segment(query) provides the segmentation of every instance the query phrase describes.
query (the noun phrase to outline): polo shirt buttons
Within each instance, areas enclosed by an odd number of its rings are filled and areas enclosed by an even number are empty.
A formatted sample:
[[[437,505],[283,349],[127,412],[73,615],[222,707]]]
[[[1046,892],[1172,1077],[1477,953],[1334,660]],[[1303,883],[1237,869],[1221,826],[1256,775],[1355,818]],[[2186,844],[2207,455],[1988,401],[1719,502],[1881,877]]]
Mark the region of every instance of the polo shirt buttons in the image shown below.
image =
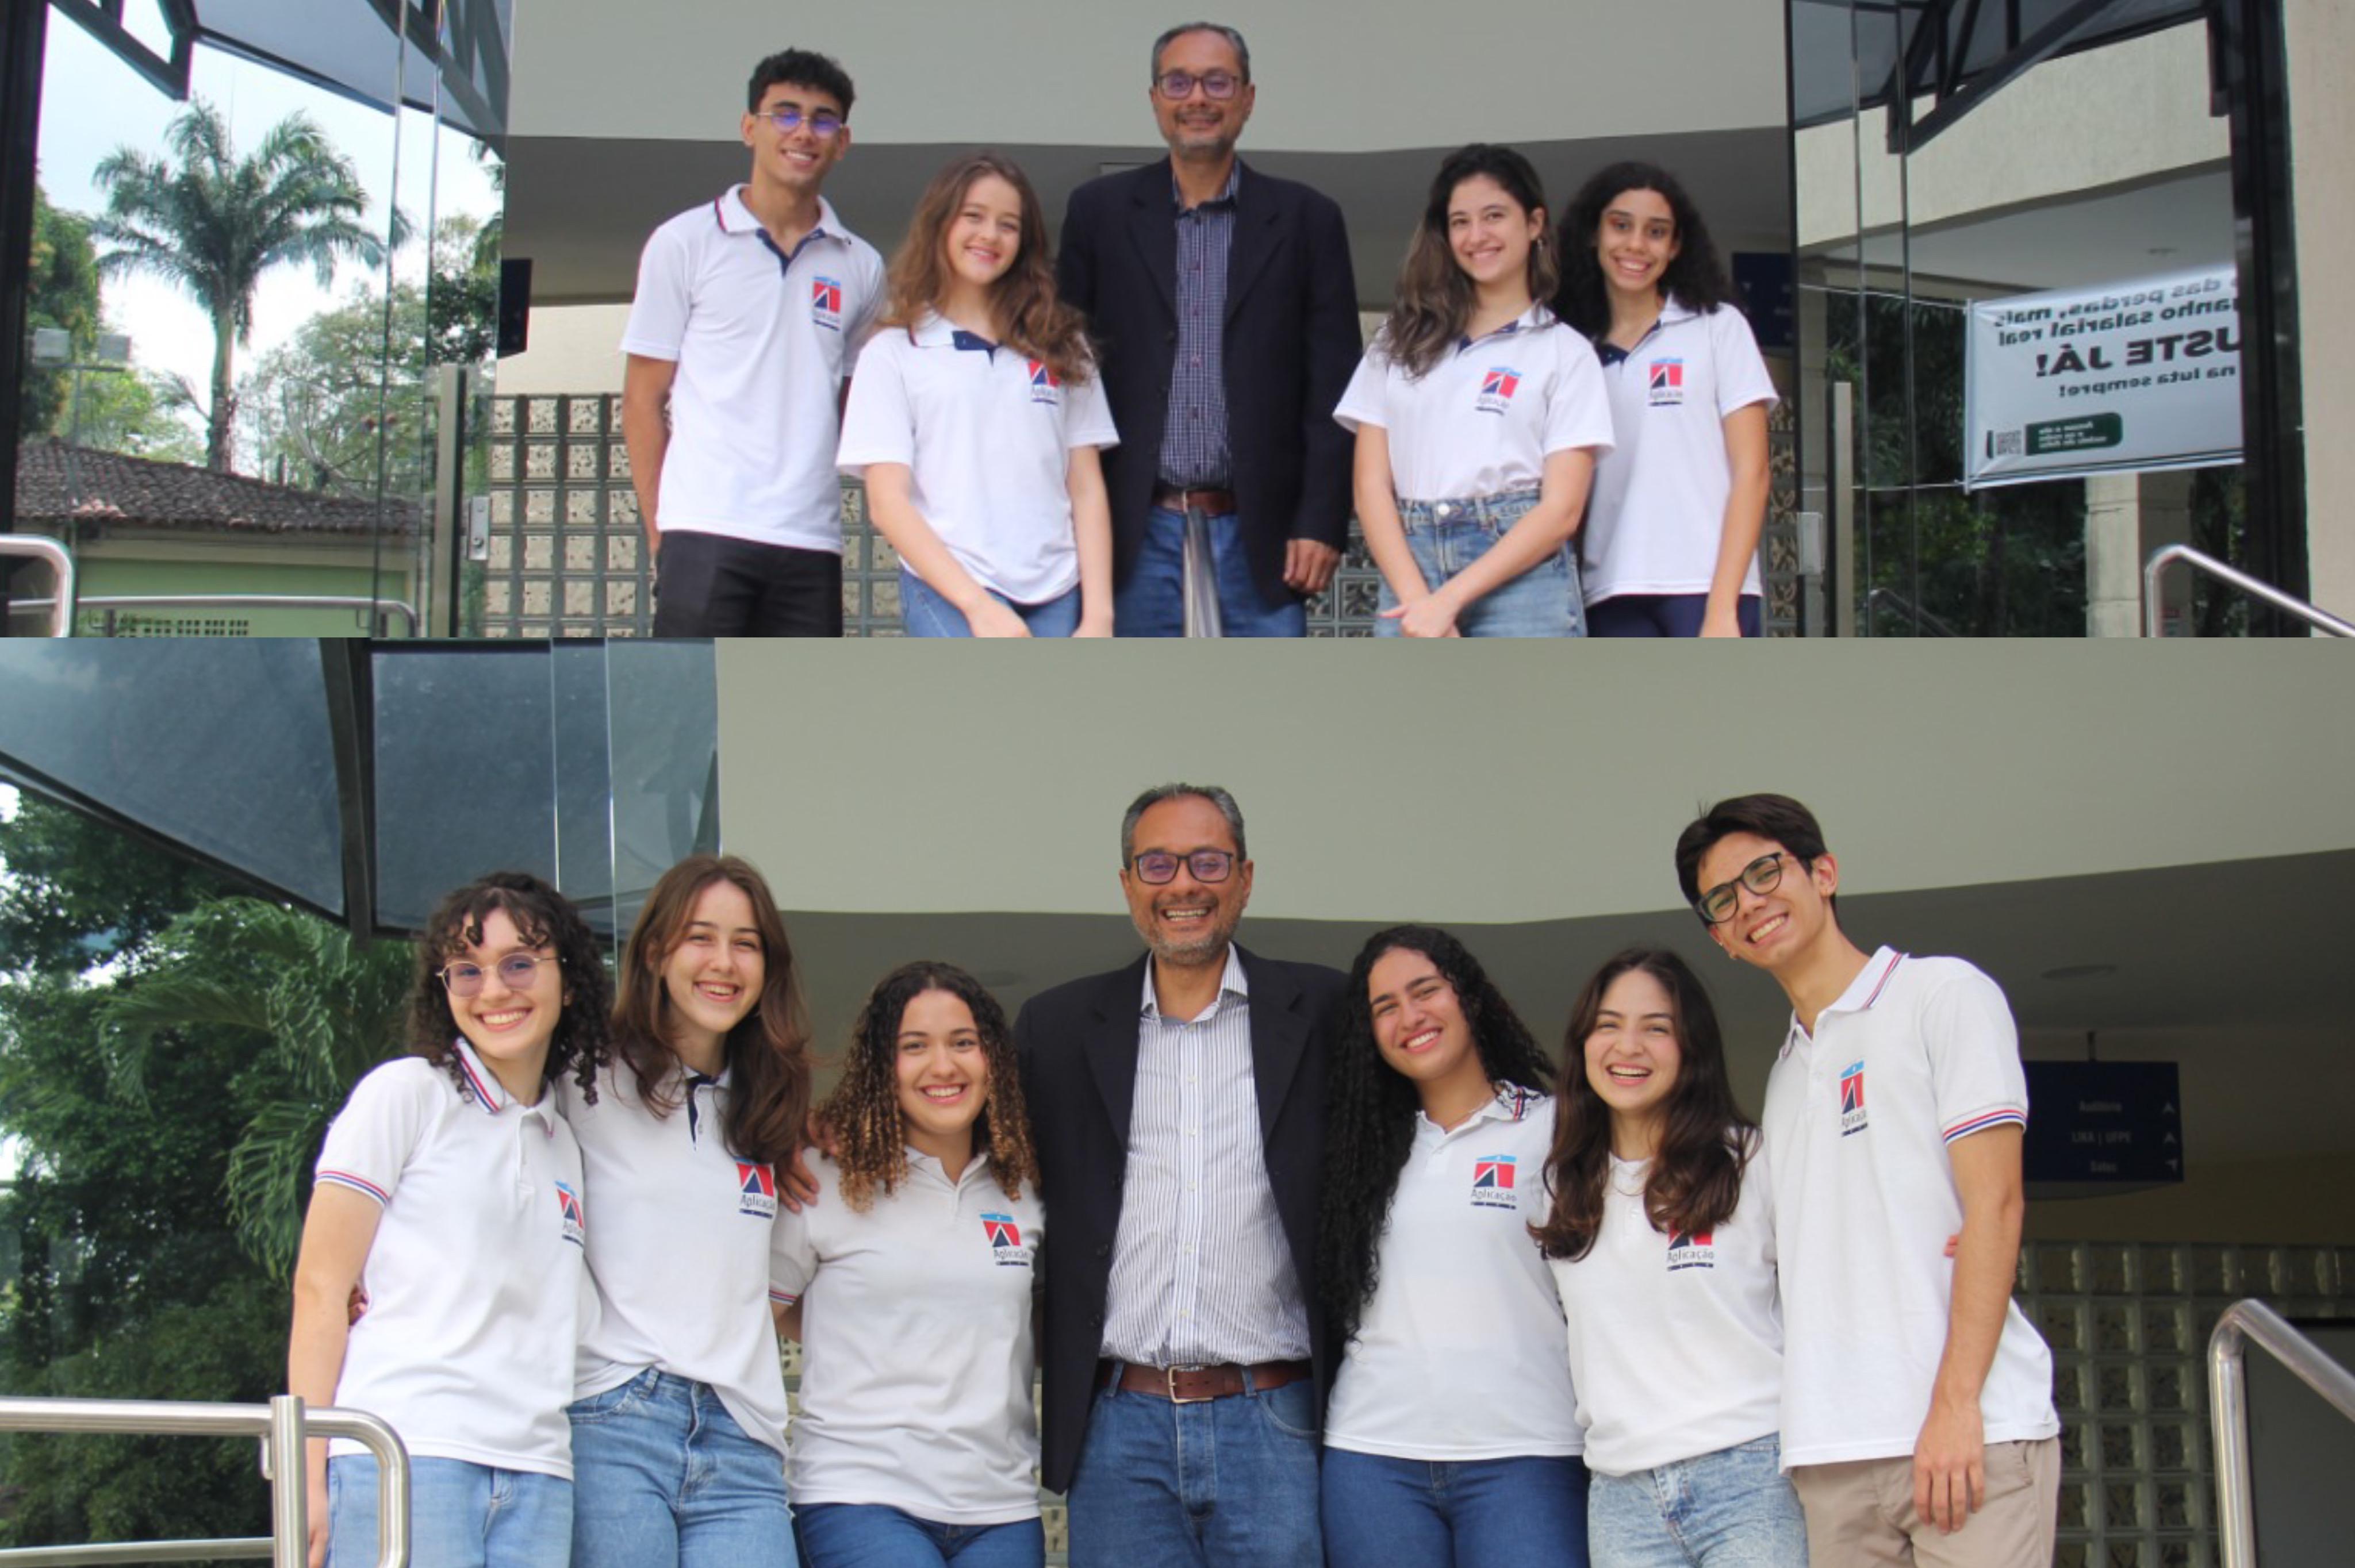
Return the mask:
[[[1455,508],[1452,503],[1441,502],[1435,505],[1433,509],[1434,516],[1441,519],[1446,518],[1453,514]]]

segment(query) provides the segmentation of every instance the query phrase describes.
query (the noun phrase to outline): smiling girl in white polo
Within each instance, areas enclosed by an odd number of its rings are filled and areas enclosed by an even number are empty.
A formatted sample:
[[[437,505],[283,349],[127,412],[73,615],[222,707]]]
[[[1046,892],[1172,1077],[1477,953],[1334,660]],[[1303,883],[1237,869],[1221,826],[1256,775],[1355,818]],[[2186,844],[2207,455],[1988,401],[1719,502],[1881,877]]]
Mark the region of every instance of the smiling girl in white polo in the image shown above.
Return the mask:
[[[1525,157],[1510,148],[1473,143],[1443,162],[1397,285],[1395,304],[1341,399],[1334,418],[1356,434],[1355,499],[1361,530],[1383,579],[1378,636],[1576,636],[1583,632],[1576,567],[1569,543],[1580,524],[1596,460],[1613,446],[1611,420],[1593,353],[1542,303],[1555,282],[1541,184]]]
[[[1035,1473],[1033,1288],[1045,1227],[1034,1157],[1009,1030],[999,1004],[968,973],[943,963],[902,965],[877,985],[856,1024],[842,1080],[821,1115],[836,1141],[834,1155],[814,1157],[819,1198],[781,1220],[777,1286],[793,1299],[784,1321],[805,1347],[800,1412],[793,1434],[793,1489],[803,1557],[814,1568],[886,1563],[893,1567],[1039,1568],[1045,1552]]]
[[[1098,453],[1118,439],[1079,313],[1058,299],[1042,207],[1025,175],[1007,159],[986,151],[957,159],[933,178],[890,267],[890,307],[883,326],[861,355],[844,416],[838,466],[865,482],[869,518],[901,556],[901,617],[908,635],[932,637],[1111,636],[1113,619],[1110,513]]]
[[[810,1095],[806,1026],[794,957],[769,887],[755,868],[738,858],[698,854],[670,868],[651,891],[623,954],[614,1027],[615,1062],[598,1081],[596,1100],[567,1088],[558,1103],[578,1139],[600,1223],[588,1245],[599,1310],[582,1335],[571,1420],[579,1489],[574,1519],[573,1568],[714,1568],[748,1563],[791,1568],[794,1546],[783,1471],[787,1406],[769,1290],[777,1206],[774,1170],[796,1147]]]
[[[1763,626],[1757,555],[1768,495],[1767,415],[1777,396],[1700,213],[1673,176],[1648,164],[1613,164],[1592,178],[1572,203],[1561,226],[1562,279],[1552,305],[1562,321],[1593,341],[1604,365],[1617,445],[1600,465],[1581,550],[1589,635],[1634,637],[1759,636]]]
[[[1798,1499],[1779,1467],[1783,1340],[1769,1179],[1756,1124],[1733,1101],[1713,1006],[1689,967],[1668,949],[1630,948],[1607,960],[1579,994],[1570,1023],[1561,1109],[1546,1171],[1553,1204],[1539,1233],[1561,1290],[1589,1470],[1589,1547],[1595,1568],[1806,1568],[1808,1544]]]
[[[564,1408],[570,1399],[589,1214],[576,1141],[555,1110],[551,1086],[568,1073],[584,1091],[607,1056],[607,984],[596,938],[571,905],[536,876],[503,872],[446,897],[423,928],[411,1012],[415,1054],[378,1065],[357,1085],[322,1148],[296,1268],[287,1388],[308,1404],[369,1410],[393,1425],[410,1454],[412,1561],[438,1568],[566,1568],[572,1546],[572,1456]],[[310,1563],[372,1564],[378,1554],[377,1464],[356,1443],[309,1444]]]

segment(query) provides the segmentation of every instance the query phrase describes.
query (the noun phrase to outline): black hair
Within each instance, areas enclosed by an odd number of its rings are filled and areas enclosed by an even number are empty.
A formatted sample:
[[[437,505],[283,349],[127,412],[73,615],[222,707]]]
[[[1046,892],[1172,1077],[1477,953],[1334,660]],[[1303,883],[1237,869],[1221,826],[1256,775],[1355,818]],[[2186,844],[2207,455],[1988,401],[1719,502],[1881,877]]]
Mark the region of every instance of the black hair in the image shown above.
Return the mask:
[[[1592,339],[1603,336],[1611,326],[1611,308],[1596,249],[1602,219],[1614,198],[1629,190],[1649,190],[1660,195],[1668,204],[1680,249],[1664,271],[1658,286],[1663,296],[1672,295],[1687,308],[1702,313],[1733,302],[1734,294],[1726,269],[1698,208],[1675,177],[1657,166],[1635,161],[1610,164],[1587,181],[1563,212],[1558,235],[1561,280],[1553,298],[1553,311],[1559,318]]]
[[[846,122],[849,117],[855,95],[852,80],[840,64],[829,56],[811,50],[790,48],[762,59],[753,70],[748,90],[747,112],[758,112],[767,90],[781,84],[801,86],[823,91],[835,99]]]
[[[1747,833],[1776,843],[1806,867],[1828,852],[1819,823],[1810,810],[1798,800],[1780,794],[1759,793],[1725,799],[1705,810],[1679,833],[1675,849],[1675,863],[1680,888],[1689,905],[1697,906],[1702,892],[1699,880],[1700,863],[1717,842],[1738,833]],[[1827,902],[1837,922],[1836,895]]]
[[[468,1085],[453,1043],[461,1033],[440,970],[482,939],[484,923],[494,911],[505,911],[526,945],[554,948],[560,970],[563,1001],[543,1068],[543,1082],[553,1084],[570,1068],[587,1103],[596,1103],[595,1075],[611,1058],[610,1030],[612,991],[602,948],[573,904],[543,880],[525,872],[493,873],[451,893],[435,909],[415,942],[417,959],[410,1010],[411,1050],[443,1070],[463,1090]]]

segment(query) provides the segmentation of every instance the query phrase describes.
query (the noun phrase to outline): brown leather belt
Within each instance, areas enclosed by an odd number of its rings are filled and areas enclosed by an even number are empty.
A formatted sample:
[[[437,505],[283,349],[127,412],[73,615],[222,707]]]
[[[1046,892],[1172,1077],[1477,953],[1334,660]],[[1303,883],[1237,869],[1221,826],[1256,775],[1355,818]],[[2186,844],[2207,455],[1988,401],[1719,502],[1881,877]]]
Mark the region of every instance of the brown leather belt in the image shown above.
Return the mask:
[[[1154,507],[1181,513],[1195,509],[1209,515],[1231,515],[1240,511],[1231,490],[1206,488],[1187,489],[1156,484],[1152,502]]]
[[[1309,1362],[1295,1361],[1270,1361],[1246,1366],[1232,1363],[1161,1368],[1105,1359],[1099,1363],[1099,1386],[1117,1386],[1121,1391],[1165,1397],[1176,1404],[1199,1403],[1237,1394],[1263,1393],[1309,1379],[1313,1374]]]

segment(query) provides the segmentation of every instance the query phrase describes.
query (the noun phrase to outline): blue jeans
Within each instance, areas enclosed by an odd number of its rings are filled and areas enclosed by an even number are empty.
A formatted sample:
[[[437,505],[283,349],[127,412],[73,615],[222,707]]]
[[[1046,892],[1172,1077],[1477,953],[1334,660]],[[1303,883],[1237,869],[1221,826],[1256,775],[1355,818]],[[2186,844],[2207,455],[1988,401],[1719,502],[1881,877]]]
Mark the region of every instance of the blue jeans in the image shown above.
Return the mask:
[[[1619,1477],[1595,1476],[1589,1499],[1590,1542],[1595,1568],[1806,1568],[1808,1559],[1806,1523],[1797,1496],[1780,1468],[1779,1438],[1773,1434],[1745,1444]]]
[[[1095,1396],[1070,1497],[1071,1568],[1320,1568],[1325,1560],[1318,1528],[1316,1407],[1314,1383],[1305,1379],[1276,1389],[1181,1404],[1156,1395],[1105,1389]]]
[[[1536,503],[1539,493],[1533,491],[1500,496],[1435,502],[1399,502],[1408,547],[1427,586],[1434,590],[1487,553]],[[1457,617],[1456,629],[1465,637],[1575,637],[1586,634],[1575,564],[1567,544],[1550,556],[1473,602]],[[1398,620],[1381,614],[1375,622],[1376,636],[1399,636]],[[1397,609],[1400,601],[1385,580],[1380,592],[1380,611]]]
[[[410,1459],[410,1561],[419,1568],[566,1568],[572,1546],[573,1483],[544,1473],[501,1469],[460,1460],[425,1457]],[[334,1456],[328,1465],[329,1527],[328,1568],[368,1568],[378,1561],[378,1466],[371,1455]]]
[[[1332,1563],[1354,1568],[1584,1568],[1586,1564],[1587,1471],[1576,1457],[1530,1457],[1447,1462],[1404,1459],[1327,1447],[1324,1457],[1322,1503],[1327,1546]]]
[[[965,616],[951,602],[903,566],[900,576],[902,626],[907,636],[913,638],[970,638],[973,634]],[[1038,605],[1021,605],[990,589],[991,597],[1017,611],[1035,637],[1071,637],[1080,621],[1082,603],[1082,590],[1076,587],[1060,596]]]
[[[1705,614],[1708,596],[1704,593],[1674,595],[1634,594],[1614,595],[1587,607],[1588,635],[1600,638],[1698,638]],[[1737,622],[1743,637],[1754,639],[1762,636],[1763,603],[1760,595],[1742,594],[1737,599]]]
[[[1146,530],[1135,558],[1115,593],[1115,634],[1124,637],[1178,637],[1184,634],[1183,560],[1186,514],[1156,506],[1148,513]],[[1263,599],[1252,571],[1238,514],[1206,516],[1224,635],[1228,637],[1304,637],[1306,630],[1305,601],[1285,589],[1277,604]]]
[[[575,1568],[790,1568],[796,1560],[781,1453],[744,1434],[709,1386],[649,1369],[618,1387],[577,1402],[570,1409],[577,1484],[571,1559]]]
[[[1038,1518],[996,1525],[963,1526],[931,1522],[885,1505],[819,1503],[800,1510],[794,1521],[804,1560],[812,1568],[940,1568],[954,1562],[960,1568],[1040,1568],[1046,1552],[1043,1526]]]

